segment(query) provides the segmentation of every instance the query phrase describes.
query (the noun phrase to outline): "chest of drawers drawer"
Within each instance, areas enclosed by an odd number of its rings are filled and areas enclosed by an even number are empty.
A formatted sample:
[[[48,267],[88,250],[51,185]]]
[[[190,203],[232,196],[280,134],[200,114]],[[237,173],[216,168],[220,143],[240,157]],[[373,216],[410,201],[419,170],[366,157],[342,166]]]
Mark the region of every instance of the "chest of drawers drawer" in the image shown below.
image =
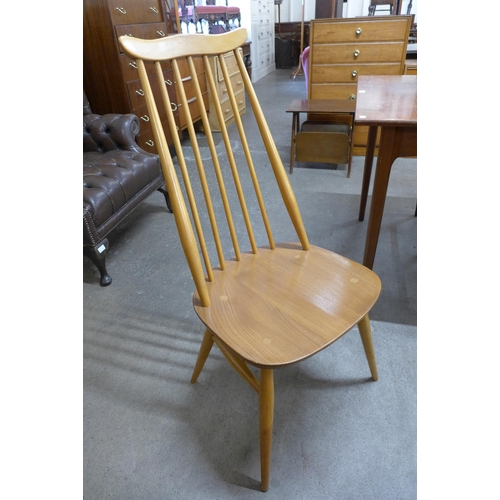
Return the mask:
[[[239,72],[234,74],[230,77],[230,85],[233,90],[235,94],[244,89],[242,78]],[[226,83],[222,82],[218,87],[218,96],[220,101],[224,100],[228,98],[228,87]]]
[[[124,53],[118,40],[119,36],[130,36],[145,39],[155,39],[167,36],[164,23],[150,23],[146,24],[124,25],[115,26],[115,30],[117,39],[117,43],[120,53]]]
[[[224,60],[229,76],[232,76],[239,73],[239,69],[234,55],[231,53],[224,55]],[[215,76],[217,81],[221,83],[224,79],[224,76],[220,62],[219,57],[217,56],[214,59],[216,65],[212,67],[215,69]]]
[[[332,85],[328,83],[324,83],[320,84],[314,83],[310,90],[310,99],[330,99],[341,100],[354,99],[356,94],[357,84],[340,84]]]
[[[234,112],[231,103],[229,99],[225,99],[227,100],[221,102],[222,112],[227,125],[234,116]],[[238,108],[238,112],[242,115],[245,110],[246,104],[245,98],[244,91],[241,91],[237,93],[236,92],[235,96]]]
[[[357,80],[360,75],[378,75],[382,74],[389,75],[396,75],[400,74],[400,62],[393,62],[395,63],[377,64],[368,63],[323,65],[315,65],[313,69],[313,73],[312,77],[315,83],[357,83]]]
[[[342,19],[342,23],[328,23],[316,24],[311,39],[313,44],[329,43],[370,42],[381,42],[392,41],[396,39],[404,40],[407,37],[408,25],[405,15],[399,18],[385,20],[379,16],[374,23],[374,18]]]
[[[224,54],[224,60],[229,78],[229,82],[225,80],[221,65],[218,55],[210,59],[210,64],[215,81],[217,92],[213,95],[209,88],[208,94],[209,100],[209,121],[212,131],[221,131],[215,107],[217,102],[220,103],[225,124],[228,125],[234,120],[234,113],[229,96],[228,88],[232,89],[235,95],[239,114],[244,114],[246,107],[245,95],[242,76],[233,53]]]
[[[160,22],[164,21],[163,14],[163,10],[161,6],[161,0],[109,0],[108,4],[111,20],[114,25],[127,24],[134,24]]]
[[[138,108],[146,105],[145,94],[140,80],[134,80],[127,83],[127,88],[132,109]],[[164,80],[167,86],[169,97],[173,107],[177,102],[175,87],[172,80],[172,71],[165,71],[163,75],[164,76]],[[161,94],[156,75],[150,75],[149,80],[153,93],[158,101],[156,102],[161,102]]]
[[[153,154],[157,154],[157,149],[152,129],[149,127],[140,133],[137,137],[137,142],[141,148]],[[173,144],[173,139],[172,134],[169,126],[168,125],[167,121],[163,121],[162,123],[165,134],[166,139],[168,144]],[[181,138],[180,128],[177,128],[176,132]],[[143,128],[141,123],[141,125],[141,131]]]
[[[188,99],[187,103],[189,107],[189,111],[192,119],[195,117],[199,117],[201,113],[200,106],[205,106],[206,110],[208,107],[208,96],[209,95],[205,94],[201,102],[195,97]],[[184,128],[188,125],[182,109],[182,105],[180,102],[178,106],[179,114],[179,118],[180,128]]]
[[[314,64],[325,64],[348,63],[356,62],[359,63],[388,62],[400,62],[405,57],[406,51],[406,45],[402,42],[373,43],[333,44],[322,44],[315,47],[314,58]]]

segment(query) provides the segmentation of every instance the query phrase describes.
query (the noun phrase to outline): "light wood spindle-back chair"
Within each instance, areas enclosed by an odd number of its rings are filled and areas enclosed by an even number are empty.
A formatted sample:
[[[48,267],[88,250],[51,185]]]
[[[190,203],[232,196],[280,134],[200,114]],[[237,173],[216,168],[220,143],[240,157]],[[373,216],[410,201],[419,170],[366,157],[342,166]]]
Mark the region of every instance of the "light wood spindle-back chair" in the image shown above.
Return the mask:
[[[360,264],[309,243],[293,191],[250,80],[239,47],[247,40],[247,29],[241,28],[220,35],[182,34],[155,40],[143,40],[125,36],[119,37],[125,53],[137,63],[180,239],[195,285],[193,300],[194,309],[206,328],[191,380],[196,382],[214,343],[233,367],[258,394],[260,435],[261,489],[265,492],[269,486],[274,404],[273,370],[307,359],[331,344],[357,325],[373,380],[378,378],[368,313],[378,298],[381,286],[378,276]],[[269,161],[255,168],[235,96],[229,84],[227,88],[235,119],[245,157],[244,166],[258,206],[256,210],[249,210],[228,131],[219,101],[215,99],[213,113],[218,116],[229,167],[222,169],[206,112],[201,108],[201,117],[211,157],[210,169],[205,171],[196,132],[192,122],[179,68],[178,57],[190,68],[198,102],[204,102],[193,60],[194,56],[203,58],[208,84],[214,96],[218,94],[209,58],[217,55],[226,82],[231,81],[225,60],[231,50],[234,54],[258,126]],[[176,128],[167,87],[160,76],[161,99],[152,94],[146,64],[155,63],[157,75],[162,75],[162,63],[169,60],[177,85],[177,95],[186,118],[190,141],[196,165],[190,168],[183,152],[186,143],[173,134],[178,166],[173,164],[157,107],[164,106],[170,128]],[[299,242],[275,243],[256,172],[270,165]],[[232,244],[229,259],[224,256],[215,207],[222,209]],[[245,224],[235,224],[224,178],[229,171],[232,175],[237,209]],[[250,217],[250,213],[260,213],[268,241],[266,246],[258,246]],[[198,205],[190,177],[195,173],[204,198],[207,217]],[[214,189],[206,182],[209,170],[216,177],[221,201],[217,205],[212,199]],[[215,244],[207,245],[202,221],[209,220]],[[214,268],[210,263],[209,248],[216,249],[219,264]],[[238,239],[237,230],[243,225],[246,229],[245,241]],[[240,251],[240,244],[248,241],[249,251]],[[255,369],[260,370],[260,377],[255,376]]]

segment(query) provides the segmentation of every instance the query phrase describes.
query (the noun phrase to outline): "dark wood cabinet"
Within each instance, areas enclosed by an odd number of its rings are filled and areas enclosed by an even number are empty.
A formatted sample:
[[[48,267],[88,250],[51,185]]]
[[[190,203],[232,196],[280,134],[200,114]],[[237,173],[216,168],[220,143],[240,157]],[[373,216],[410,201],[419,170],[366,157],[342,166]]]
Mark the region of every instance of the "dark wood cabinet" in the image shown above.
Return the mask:
[[[326,18],[342,18],[343,0],[316,0],[315,15],[315,19]]]
[[[138,71],[134,61],[123,54],[118,39],[122,34],[148,39],[153,39],[173,34],[163,0],[83,0],[83,86],[93,111],[98,114],[113,113],[134,113],[140,118],[141,128],[137,141],[142,148],[153,153],[157,152],[153,137],[143,92],[139,79]],[[180,105],[175,90],[175,80],[170,66],[166,65],[163,68],[163,78],[167,86],[178,129],[173,132],[181,135],[186,123],[179,111]],[[203,93],[204,101],[203,105],[208,109],[208,93],[202,59],[196,58],[197,77]],[[194,94],[194,85],[191,94],[187,96],[188,102],[193,119],[197,122],[201,118],[199,104]],[[147,69],[154,92],[159,96],[159,90],[155,67],[151,63]],[[168,142],[172,144],[172,132],[168,127],[166,114],[160,110],[163,119]],[[187,63],[180,66],[183,81],[190,79]]]

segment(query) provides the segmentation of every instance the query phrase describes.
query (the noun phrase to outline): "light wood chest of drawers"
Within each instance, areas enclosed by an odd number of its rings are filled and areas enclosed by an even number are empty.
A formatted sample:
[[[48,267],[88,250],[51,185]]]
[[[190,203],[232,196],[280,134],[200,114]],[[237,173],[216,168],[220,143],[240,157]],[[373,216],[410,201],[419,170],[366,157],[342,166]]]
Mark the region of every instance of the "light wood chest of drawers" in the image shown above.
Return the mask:
[[[214,77],[217,88],[217,95],[212,95],[209,88],[209,121],[212,131],[220,131],[220,127],[214,106],[214,102],[217,101],[221,104],[226,126],[234,121],[234,114],[228,94],[228,83],[224,78],[218,55],[210,59],[211,70]],[[234,55],[232,52],[224,55],[224,59],[230,79],[230,85],[235,95],[240,116],[246,112],[246,102],[243,81]]]
[[[356,99],[357,81],[359,75],[400,75],[404,73],[407,46],[412,16],[373,16],[369,17],[324,19],[311,20],[310,34],[309,77],[308,99]],[[368,127],[355,127],[353,135],[353,155],[365,155]],[[324,120],[332,120],[329,116],[317,115],[313,119]],[[352,118],[341,116],[339,120],[352,122]]]

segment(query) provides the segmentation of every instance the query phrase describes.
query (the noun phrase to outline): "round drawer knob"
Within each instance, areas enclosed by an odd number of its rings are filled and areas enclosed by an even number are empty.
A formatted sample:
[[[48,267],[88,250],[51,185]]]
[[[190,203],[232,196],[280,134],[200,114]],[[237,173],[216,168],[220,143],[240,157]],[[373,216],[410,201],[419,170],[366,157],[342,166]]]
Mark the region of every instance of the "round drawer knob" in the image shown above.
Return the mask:
[[[353,70],[352,73],[352,77],[356,77],[358,74],[357,70]]]
[[[361,28],[357,28],[355,33],[357,34],[355,35],[360,35],[362,33],[362,29]]]
[[[349,98],[349,100],[354,100],[355,99],[355,95],[353,94],[351,94]]]
[[[172,102],[171,103],[171,108],[173,112],[177,111],[178,107],[176,103]]]
[[[165,83],[170,86],[172,85],[172,81],[169,79],[167,79],[166,81],[165,79]]]
[[[358,57],[360,55],[360,51],[357,49],[356,49],[353,54],[355,56],[353,57]]]

